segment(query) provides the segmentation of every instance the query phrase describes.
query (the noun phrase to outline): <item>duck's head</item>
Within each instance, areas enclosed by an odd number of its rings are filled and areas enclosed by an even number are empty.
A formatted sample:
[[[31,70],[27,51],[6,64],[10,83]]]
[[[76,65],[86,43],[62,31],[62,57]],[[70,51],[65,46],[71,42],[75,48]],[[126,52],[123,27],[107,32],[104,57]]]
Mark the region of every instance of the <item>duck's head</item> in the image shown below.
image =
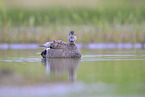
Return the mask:
[[[75,44],[75,42],[77,39],[76,35],[74,31],[70,31],[69,34],[68,38],[68,42],[71,44]]]

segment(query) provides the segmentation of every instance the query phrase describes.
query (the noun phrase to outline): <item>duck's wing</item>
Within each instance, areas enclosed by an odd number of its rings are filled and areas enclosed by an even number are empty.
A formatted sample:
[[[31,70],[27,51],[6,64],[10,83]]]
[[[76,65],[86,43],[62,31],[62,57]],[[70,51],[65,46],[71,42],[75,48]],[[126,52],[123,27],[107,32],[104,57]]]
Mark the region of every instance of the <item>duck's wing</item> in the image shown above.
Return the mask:
[[[66,47],[67,43],[63,41],[59,40],[55,40],[50,44],[50,48],[53,49],[62,49]]]
[[[39,46],[41,47],[50,48],[51,43],[54,43],[52,42],[47,42],[44,44],[40,44]]]

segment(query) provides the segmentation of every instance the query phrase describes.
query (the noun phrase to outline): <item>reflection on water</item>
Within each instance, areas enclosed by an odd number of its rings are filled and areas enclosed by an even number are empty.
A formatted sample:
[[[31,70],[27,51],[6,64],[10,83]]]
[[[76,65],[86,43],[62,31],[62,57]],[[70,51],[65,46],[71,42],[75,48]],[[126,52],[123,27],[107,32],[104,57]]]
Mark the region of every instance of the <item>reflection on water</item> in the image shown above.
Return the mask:
[[[49,72],[53,73],[54,76],[61,75],[65,74],[67,71],[68,75],[68,79],[71,81],[75,81],[77,77],[76,72],[76,70],[80,63],[80,58],[48,58],[50,59],[46,58],[48,59],[43,58],[42,61],[43,65],[44,63],[46,68],[46,73],[51,73]]]
[[[28,50],[20,49],[10,49],[6,50],[0,50],[0,97],[58,97],[114,97],[145,97],[145,62],[145,49],[102,49],[98,50],[90,49],[81,49],[82,56],[81,60],[79,59],[62,59],[64,58],[58,59],[53,59],[53,58],[45,60],[46,59],[41,59],[40,53],[42,49],[32,49]]]

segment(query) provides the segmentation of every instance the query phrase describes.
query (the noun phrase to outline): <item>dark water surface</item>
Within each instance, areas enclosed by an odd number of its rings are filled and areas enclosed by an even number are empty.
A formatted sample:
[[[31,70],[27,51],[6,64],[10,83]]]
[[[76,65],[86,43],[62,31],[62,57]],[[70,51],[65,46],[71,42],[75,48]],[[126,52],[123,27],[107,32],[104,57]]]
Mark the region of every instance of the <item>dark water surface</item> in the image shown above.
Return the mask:
[[[48,60],[41,59],[40,53],[43,49],[0,49],[0,97],[145,97],[145,49],[81,49],[82,57],[81,59],[69,59],[71,58],[63,59],[46,59]]]

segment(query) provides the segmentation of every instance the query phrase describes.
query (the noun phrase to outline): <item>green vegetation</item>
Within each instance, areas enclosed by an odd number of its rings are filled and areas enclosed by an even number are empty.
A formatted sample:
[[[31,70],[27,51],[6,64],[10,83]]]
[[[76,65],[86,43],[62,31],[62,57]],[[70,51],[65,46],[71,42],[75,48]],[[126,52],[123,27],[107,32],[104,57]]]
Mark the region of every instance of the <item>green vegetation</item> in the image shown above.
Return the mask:
[[[115,9],[114,8],[104,9],[100,8],[96,9],[86,8],[75,8],[71,9],[61,8],[48,8],[50,9],[36,10],[17,9],[10,10],[4,11],[6,12],[1,11],[0,16],[1,26],[5,25],[14,26],[36,26],[53,25],[51,24],[58,25],[75,25],[83,25],[96,24],[97,26],[107,24],[144,24],[145,20],[145,7],[144,9],[128,8],[123,9],[119,8]]]
[[[38,43],[42,43],[46,41],[51,41],[55,39],[63,39],[63,41],[66,36],[67,38],[67,33],[71,30],[75,30],[77,33],[79,43],[80,42],[88,43],[93,42],[130,42],[134,43],[139,42],[144,43],[145,39],[145,27],[144,29],[145,23],[145,0],[137,0],[129,1],[131,0],[124,1],[126,0],[120,1],[118,4],[117,2],[113,0],[109,1],[103,1],[93,5],[94,6],[81,6],[84,4],[81,2],[77,2],[77,0],[76,1],[76,7],[72,6],[69,7],[64,5],[58,6],[56,8],[56,5],[52,7],[46,8],[35,9],[33,8],[29,9],[29,8],[3,8],[0,12],[0,28],[1,26],[0,33],[0,41],[1,43],[5,42],[12,43],[32,43],[30,42]]]

